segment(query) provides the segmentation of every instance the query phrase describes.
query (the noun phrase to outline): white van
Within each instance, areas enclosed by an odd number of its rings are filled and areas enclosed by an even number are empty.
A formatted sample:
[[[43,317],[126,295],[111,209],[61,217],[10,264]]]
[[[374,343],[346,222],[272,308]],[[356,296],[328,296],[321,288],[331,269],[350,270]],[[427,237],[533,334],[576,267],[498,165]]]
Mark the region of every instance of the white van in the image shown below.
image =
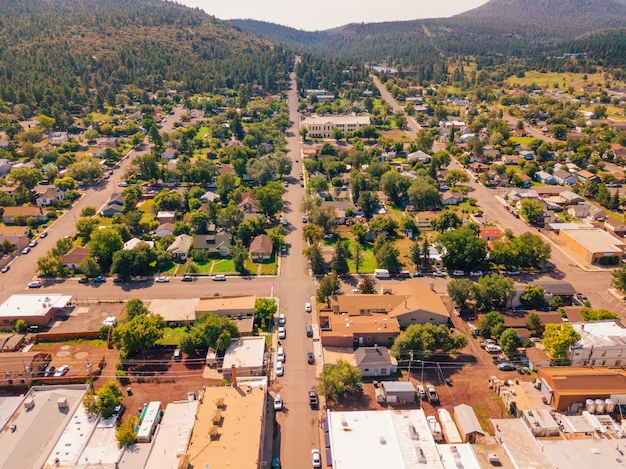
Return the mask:
[[[379,279],[389,279],[390,277],[389,271],[386,269],[375,269],[374,276]]]
[[[492,344],[488,344],[487,346],[486,344],[485,350],[489,353],[499,353],[502,351],[500,347],[498,345]]]

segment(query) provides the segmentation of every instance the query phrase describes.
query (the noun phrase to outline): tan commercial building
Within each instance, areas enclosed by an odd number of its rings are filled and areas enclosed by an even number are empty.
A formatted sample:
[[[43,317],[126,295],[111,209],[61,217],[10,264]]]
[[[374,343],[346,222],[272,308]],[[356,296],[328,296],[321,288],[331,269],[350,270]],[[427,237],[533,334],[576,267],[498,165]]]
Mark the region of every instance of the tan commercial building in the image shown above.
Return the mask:
[[[0,329],[13,329],[18,320],[23,320],[29,325],[43,326],[47,325],[59,310],[65,308],[73,297],[57,293],[49,293],[47,294],[16,294],[12,295],[0,305]]]
[[[552,406],[558,411],[577,410],[571,408],[572,404],[580,404],[584,406],[587,399],[613,399],[619,404],[626,404],[626,370],[620,369],[576,367],[547,367],[539,369],[537,376],[538,380],[541,384],[541,392],[548,402]]]
[[[590,264],[598,262],[603,257],[609,257],[613,256],[622,257],[626,244],[613,236],[600,229],[561,229],[559,236],[559,240],[568,248],[573,251],[575,255],[585,262]]]
[[[211,312],[223,316],[231,317],[244,316],[254,316],[254,310],[256,299],[256,295],[250,295],[246,296],[227,296],[217,297],[201,298],[196,307],[196,315],[197,317],[206,312]]]
[[[306,118],[303,124],[307,128],[308,136],[315,138],[332,138],[334,129],[339,128],[344,134],[351,133],[367,125],[371,125],[369,116],[344,115],[339,116],[325,116],[321,117],[314,114],[313,116]]]
[[[185,469],[192,466],[196,468],[225,469],[258,469],[263,465],[262,454],[265,436],[266,392],[267,386],[250,387],[245,385],[241,387],[207,387],[201,392],[202,399],[198,407],[187,451],[180,459],[177,467]]]

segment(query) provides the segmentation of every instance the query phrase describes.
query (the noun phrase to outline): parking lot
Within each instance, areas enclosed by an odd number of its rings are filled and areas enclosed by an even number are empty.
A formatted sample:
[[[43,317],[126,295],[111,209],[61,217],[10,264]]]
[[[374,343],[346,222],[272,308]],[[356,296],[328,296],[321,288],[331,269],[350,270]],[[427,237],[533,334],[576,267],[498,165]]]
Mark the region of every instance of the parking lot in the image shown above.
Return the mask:
[[[94,372],[103,358],[107,362],[106,373],[113,369],[112,373],[114,376],[114,368],[119,353],[115,350],[109,350],[106,346],[106,342],[99,340],[92,340],[88,341],[78,340],[63,342],[42,342],[35,344],[30,351],[38,351],[50,353],[52,360],[50,364],[57,369],[64,365],[69,366],[69,370],[65,376],[67,377],[88,375],[88,364],[91,364]]]

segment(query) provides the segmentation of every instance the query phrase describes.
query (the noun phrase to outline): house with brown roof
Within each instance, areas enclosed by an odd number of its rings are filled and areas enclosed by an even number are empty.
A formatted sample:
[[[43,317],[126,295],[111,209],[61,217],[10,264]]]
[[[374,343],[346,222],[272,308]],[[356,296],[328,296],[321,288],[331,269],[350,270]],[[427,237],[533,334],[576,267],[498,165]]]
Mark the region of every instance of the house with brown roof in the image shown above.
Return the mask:
[[[210,254],[218,254],[224,257],[230,255],[230,250],[232,246],[233,238],[229,232],[225,231],[220,231],[216,233],[203,235],[196,235],[194,240],[193,249],[204,249],[208,250]]]
[[[252,260],[256,262],[261,262],[261,261],[270,259],[273,251],[273,244],[270,238],[266,234],[261,234],[254,238],[250,246],[249,250]]]
[[[532,370],[538,370],[539,368],[551,366],[551,360],[549,356],[542,350],[535,347],[531,347],[526,350],[526,356],[528,360],[529,368]]]
[[[16,251],[20,251],[24,248],[29,244],[30,240],[29,236],[31,231],[30,228],[22,226],[0,226],[0,244],[6,241],[10,242],[12,246]]]
[[[258,206],[256,200],[252,196],[248,195],[246,196],[242,196],[242,202],[239,203],[238,206],[244,213],[244,218],[245,220],[256,217],[263,213]]]
[[[24,217],[24,219],[32,218],[36,218],[40,222],[45,222],[48,218],[48,211],[37,206],[25,207],[5,207],[2,217],[4,223],[8,224],[12,224],[15,217]]]
[[[79,270],[78,264],[85,258],[89,256],[89,249],[85,247],[74,247],[67,253],[61,257],[62,262],[65,267],[74,270]]]
[[[623,238],[626,234],[626,224],[608,217],[604,225],[605,230],[616,235]]]
[[[431,228],[431,221],[439,216],[443,212],[437,211],[423,211],[415,213],[415,217],[418,227],[424,227]]]
[[[155,232],[156,236],[160,238],[162,238],[166,236],[174,233],[174,224],[172,223],[164,223],[160,225],[159,226]]]

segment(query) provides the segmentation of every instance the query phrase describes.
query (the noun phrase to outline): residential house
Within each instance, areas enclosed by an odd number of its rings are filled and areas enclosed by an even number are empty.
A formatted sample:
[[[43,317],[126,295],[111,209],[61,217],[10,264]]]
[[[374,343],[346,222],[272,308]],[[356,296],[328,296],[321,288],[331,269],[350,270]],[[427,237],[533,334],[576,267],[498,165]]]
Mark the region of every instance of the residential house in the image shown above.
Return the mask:
[[[430,163],[431,159],[431,156],[424,152],[420,150],[417,151],[412,153],[407,154],[407,160],[410,161],[416,160],[425,164]]]
[[[68,132],[49,132],[48,137],[48,141],[51,145],[55,146],[59,146],[63,144],[64,143],[69,141],[69,136]]]
[[[439,211],[435,212],[436,211],[423,211],[415,213],[416,224],[417,222],[418,227],[423,228],[431,228],[431,221],[439,216],[443,212]]]
[[[153,242],[155,241],[147,241],[134,237],[124,243],[123,250],[131,250],[143,243],[147,244],[150,248],[154,248],[155,243]]]
[[[174,224],[172,223],[162,223],[157,229],[155,233],[157,237],[162,238],[166,236],[174,233]]]
[[[216,201],[214,200],[219,199],[219,197],[216,193],[211,191],[207,191],[204,195],[201,196],[199,200],[204,203]]]
[[[176,221],[176,212],[174,211],[159,211],[156,217],[160,224],[169,223],[175,223]]]
[[[597,176],[589,171],[585,170],[580,170],[582,171],[578,171],[576,175],[579,181],[584,183],[585,182],[593,182],[600,183],[601,179]]]
[[[303,124],[307,129],[309,136],[313,138],[332,138],[334,129],[339,128],[344,134],[351,133],[365,126],[370,125],[370,116],[345,115],[325,116],[322,117],[314,115],[305,119]]]
[[[359,369],[363,377],[388,376],[396,373],[398,364],[396,358],[390,355],[388,347],[375,345],[374,347],[360,347],[355,350],[354,355],[355,364]]]
[[[564,191],[559,194],[559,197],[565,202],[563,203],[573,204],[577,204],[581,202],[584,202],[584,198],[575,193],[571,191]]]
[[[515,155],[502,155],[502,159],[501,157],[502,162],[506,165],[517,165],[519,162],[519,156]]]
[[[549,356],[542,350],[535,347],[531,347],[526,350],[526,357],[528,360],[528,365],[529,369],[535,371],[543,367],[547,367],[551,366],[551,360]]]
[[[12,166],[9,160],[5,158],[0,158],[0,176],[3,176],[7,174],[11,171],[12,167]]]
[[[605,220],[607,217],[606,212],[594,205],[588,202],[568,207],[567,212],[569,215],[578,218],[586,218],[590,220],[596,221]]]
[[[16,251],[20,251],[24,248],[27,247],[30,241],[30,228],[22,226],[0,226],[0,245],[6,241],[10,241],[11,245]]]
[[[190,235],[182,234],[175,238],[175,241],[167,248],[167,252],[169,252],[174,260],[180,261],[184,261],[188,258],[192,243],[193,238]]]
[[[539,194],[535,190],[527,189],[509,189],[504,192],[504,199],[512,203],[516,203],[524,199],[539,199]]]
[[[59,189],[54,187],[50,187],[42,194],[38,196],[36,200],[36,204],[41,207],[42,206],[47,206],[51,205],[54,201],[65,200],[65,192]]]
[[[196,235],[194,240],[193,247],[195,249],[208,250],[209,254],[213,255],[217,254],[223,257],[226,257],[230,255],[230,251],[233,243],[233,236],[227,231],[219,231],[218,233],[210,234]]]
[[[175,159],[176,155],[176,150],[173,148],[168,148],[161,154],[161,158],[164,159],[170,160]]]
[[[258,216],[263,213],[259,208],[257,204],[255,199],[249,195],[242,197],[242,202],[239,203],[238,206],[244,213],[244,219],[254,218]]]
[[[535,159],[535,155],[534,152],[528,151],[520,151],[519,153],[520,157],[521,157],[526,160],[533,160]]]
[[[500,151],[495,149],[484,149],[483,152],[483,156],[491,160],[495,160],[499,158],[500,158]]]
[[[67,253],[61,257],[62,263],[64,267],[74,270],[79,270],[78,264],[84,259],[89,256],[89,249],[85,247],[74,247]]]
[[[517,179],[519,187],[524,188],[529,188],[531,185],[531,181],[532,181],[531,177],[523,173],[519,172],[514,175],[515,180],[516,179]]]
[[[336,220],[337,224],[345,224],[347,216],[346,211],[351,210],[354,215],[363,215],[363,212],[355,206],[352,202],[348,201],[336,201],[322,201],[321,206],[324,207],[334,207],[336,215]]]
[[[123,213],[124,199],[121,195],[117,193],[113,193],[107,202],[106,207],[102,210],[102,214],[107,217],[111,217],[118,213]]]
[[[463,202],[464,198],[464,194],[460,192],[448,191],[442,195],[441,200],[442,205],[456,205]]]
[[[620,237],[624,237],[626,234],[626,224],[623,223],[610,218],[608,218],[604,225],[604,229]]]
[[[496,174],[490,175],[490,180],[491,184],[497,186],[497,187],[501,187],[509,185],[510,181],[510,180],[509,176],[505,173],[506,174],[498,174],[494,172]]]
[[[484,228],[480,230],[480,236],[483,240],[487,241],[491,241],[500,238],[502,235],[502,231],[498,228]]]
[[[554,176],[544,171],[538,171],[535,175],[535,179],[540,182],[546,184],[555,184],[556,180]]]
[[[482,163],[478,162],[474,162],[469,164],[469,168],[473,173],[478,174],[488,171],[489,167],[489,165]]]
[[[270,259],[273,251],[273,244],[270,238],[266,234],[261,234],[254,238],[250,246],[249,250],[251,257],[253,261],[257,262]]]
[[[575,176],[567,171],[560,169],[554,171],[553,175],[555,180],[557,184],[562,185],[570,185],[572,186],[577,184],[577,180]]]
[[[3,212],[2,219],[5,224],[12,224],[15,217],[24,217],[24,219],[32,218],[36,218],[40,223],[48,220],[48,211],[37,206],[38,207],[33,206],[29,207],[19,206],[21,207],[5,207]]]

